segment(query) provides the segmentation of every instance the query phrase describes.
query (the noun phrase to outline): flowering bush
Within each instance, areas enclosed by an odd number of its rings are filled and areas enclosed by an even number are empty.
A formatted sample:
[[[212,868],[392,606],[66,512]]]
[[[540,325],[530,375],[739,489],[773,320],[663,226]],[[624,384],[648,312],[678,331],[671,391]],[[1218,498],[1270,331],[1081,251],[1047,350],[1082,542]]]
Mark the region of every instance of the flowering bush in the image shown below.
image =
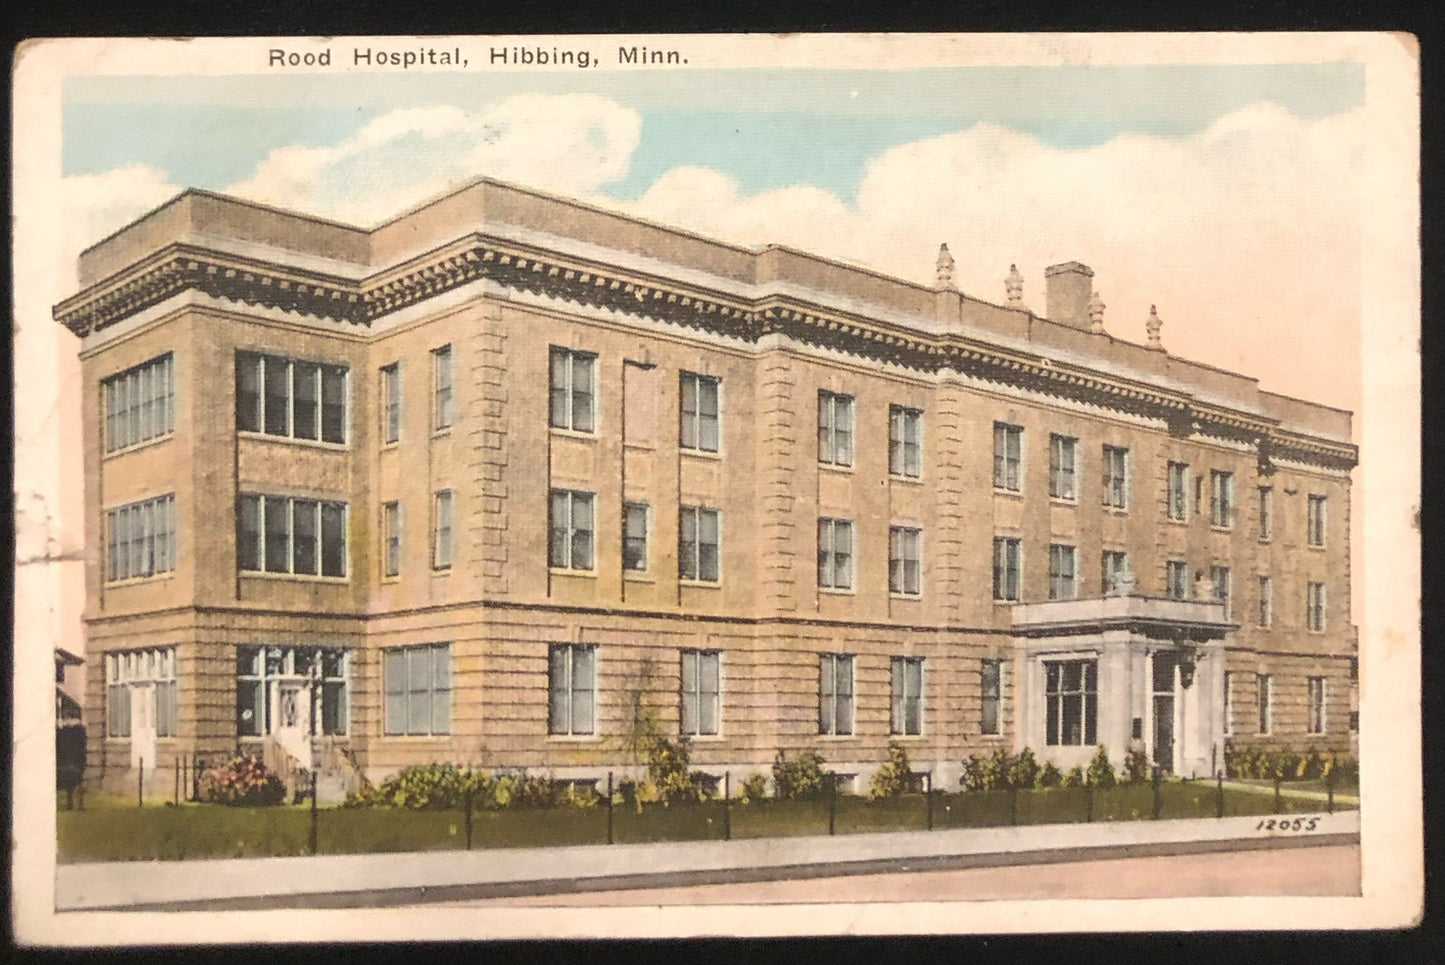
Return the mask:
[[[795,759],[789,761],[784,752],[779,749],[772,767],[776,798],[791,799],[820,792],[825,787],[825,777],[822,769],[823,757],[812,750],[801,751]]]
[[[285,788],[281,781],[265,767],[258,756],[238,756],[225,764],[205,771],[201,776],[199,794],[201,801],[236,806],[263,806],[281,804],[285,796]]]
[[[746,802],[759,801],[766,799],[767,795],[767,776],[759,772],[750,775],[742,783],[740,794],[741,799]]]
[[[348,807],[392,807],[419,810],[464,810],[469,799],[474,810],[498,810],[516,808],[594,807],[597,803],[596,791],[547,777],[517,772],[497,775],[448,763],[408,766],[376,786],[367,784],[350,794],[345,802]]]

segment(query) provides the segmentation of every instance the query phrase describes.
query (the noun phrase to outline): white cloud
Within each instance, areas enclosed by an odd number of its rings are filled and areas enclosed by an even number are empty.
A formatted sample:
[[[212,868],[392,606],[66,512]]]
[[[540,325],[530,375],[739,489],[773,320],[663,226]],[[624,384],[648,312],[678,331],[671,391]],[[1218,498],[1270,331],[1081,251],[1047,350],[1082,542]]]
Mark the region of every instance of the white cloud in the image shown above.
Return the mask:
[[[641,133],[641,116],[609,99],[593,94],[524,94],[510,97],[475,113],[445,105],[402,109],[377,117],[341,145],[323,148],[283,147],[272,152],[248,178],[227,188],[227,192],[249,199],[360,224],[374,224],[445,190],[481,176],[492,176],[570,195],[588,195],[625,173]]]
[[[1074,259],[1092,266],[1111,333],[1141,343],[1150,304],[1157,303],[1170,352],[1255,375],[1266,388],[1350,407],[1358,405],[1359,246],[1356,117],[1348,114],[1313,122],[1299,120],[1273,104],[1257,104],[1232,113],[1197,135],[1183,140],[1127,135],[1084,150],[1065,150],[990,124],[895,147],[871,161],[852,205],[807,185],[743,195],[732,180],[704,168],[683,168],[666,173],[630,208],[640,215],[673,222],[741,244],[784,243],[928,284],[939,243],[947,242],[957,262],[957,280],[964,292],[992,301],[1004,301],[1003,279],[1012,262],[1026,275],[1025,303],[1044,311],[1043,268]]]
[[[179,193],[181,189],[168,181],[163,172],[144,164],[134,164],[100,173],[66,178],[59,194],[63,212],[63,251],[67,259],[60,277],[71,280],[61,296],[74,292],[76,259],[81,251]]]

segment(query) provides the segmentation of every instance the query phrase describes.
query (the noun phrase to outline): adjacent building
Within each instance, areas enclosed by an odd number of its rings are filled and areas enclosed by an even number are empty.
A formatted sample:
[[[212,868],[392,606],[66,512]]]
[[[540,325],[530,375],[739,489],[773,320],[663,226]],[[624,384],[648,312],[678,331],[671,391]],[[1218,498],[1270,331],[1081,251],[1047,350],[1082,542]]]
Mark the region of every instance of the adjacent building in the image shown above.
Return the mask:
[[[83,361],[87,546],[87,715],[94,775],[134,785],[134,768],[168,771],[179,757],[258,751],[281,768],[316,767],[331,791],[423,761],[534,769],[585,782],[625,768],[629,708],[645,699],[709,774],[765,772],[777,751],[817,750],[836,771],[864,781],[896,742],[947,787],[969,754],[1027,746],[1064,767],[1136,747],[1168,771],[1211,774],[1227,740],[1348,750],[1357,635],[1350,622],[1350,413],[1264,391],[1254,379],[1169,355],[1155,314],[1142,347],[1108,335],[1089,267],[1072,262],[1048,268],[1043,316],[1023,306],[1021,275],[1011,269],[999,305],[958,292],[946,246],[928,287],[781,247],[748,249],[485,179],[368,230],[196,190],[184,193],[81,254],[79,291],[54,313],[78,337]]]

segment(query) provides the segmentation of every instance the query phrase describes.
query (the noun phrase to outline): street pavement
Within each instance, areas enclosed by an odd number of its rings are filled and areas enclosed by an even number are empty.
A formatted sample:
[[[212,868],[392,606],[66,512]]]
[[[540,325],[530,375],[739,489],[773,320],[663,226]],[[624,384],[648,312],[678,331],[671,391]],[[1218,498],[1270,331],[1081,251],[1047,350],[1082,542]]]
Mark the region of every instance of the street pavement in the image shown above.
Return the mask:
[[[1124,822],[858,834],[742,840],[406,853],[160,862],[114,862],[59,865],[56,875],[56,910],[217,910],[379,907],[659,888],[687,887],[1073,863],[1117,859],[1356,845],[1359,833],[1358,811],[1316,815],[1314,822],[1283,822],[1288,830],[1264,830],[1260,817]]]

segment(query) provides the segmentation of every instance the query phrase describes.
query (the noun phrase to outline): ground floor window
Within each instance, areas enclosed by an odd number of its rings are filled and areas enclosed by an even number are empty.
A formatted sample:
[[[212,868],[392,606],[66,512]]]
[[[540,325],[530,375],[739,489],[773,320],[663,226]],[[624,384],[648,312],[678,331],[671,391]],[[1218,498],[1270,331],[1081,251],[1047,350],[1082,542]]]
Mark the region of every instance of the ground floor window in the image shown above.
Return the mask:
[[[820,654],[819,714],[819,733],[826,735],[848,735],[853,733],[854,656],[848,654]]]
[[[715,650],[689,650],[681,651],[681,732],[686,735],[715,735],[719,733],[720,703],[720,652]]]
[[[348,701],[349,657],[347,651],[341,648],[252,645],[237,647],[237,697],[236,706],[237,734],[243,736],[262,736],[274,733],[277,727],[310,727],[306,717],[301,716],[296,701],[298,694],[310,694],[314,713],[318,714],[315,732],[327,735],[347,734],[349,711]],[[287,688],[287,693],[278,685],[283,681],[304,686],[302,690]],[[310,690],[313,681],[317,689],[313,694]]]
[[[991,735],[1000,734],[1002,693],[1002,672],[1003,660],[995,658],[985,658],[982,662],[981,685],[981,733]]]
[[[1325,678],[1321,676],[1313,676],[1308,678],[1308,733],[1317,735],[1325,733],[1325,705],[1326,683]]]
[[[1097,743],[1097,661],[1092,659],[1045,662],[1046,726],[1046,743],[1051,746],[1090,745]]]
[[[384,701],[384,730],[386,735],[445,735],[451,733],[451,673],[449,644],[428,644],[387,649],[383,651]]]
[[[1264,674],[1256,674],[1256,691],[1258,718],[1258,734],[1268,735],[1272,729],[1272,681],[1270,675]]]
[[[897,735],[917,735],[922,733],[923,705],[923,657],[894,657],[891,662],[892,672],[892,699],[891,732]]]
[[[171,646],[106,653],[105,661],[108,736],[124,738],[133,736],[133,713],[141,711],[139,726],[154,727],[157,737],[177,736],[178,728],[178,713],[176,667],[176,648]]]
[[[591,645],[561,644],[551,646],[549,657],[549,733],[557,735],[590,735],[595,733],[596,647]]]

